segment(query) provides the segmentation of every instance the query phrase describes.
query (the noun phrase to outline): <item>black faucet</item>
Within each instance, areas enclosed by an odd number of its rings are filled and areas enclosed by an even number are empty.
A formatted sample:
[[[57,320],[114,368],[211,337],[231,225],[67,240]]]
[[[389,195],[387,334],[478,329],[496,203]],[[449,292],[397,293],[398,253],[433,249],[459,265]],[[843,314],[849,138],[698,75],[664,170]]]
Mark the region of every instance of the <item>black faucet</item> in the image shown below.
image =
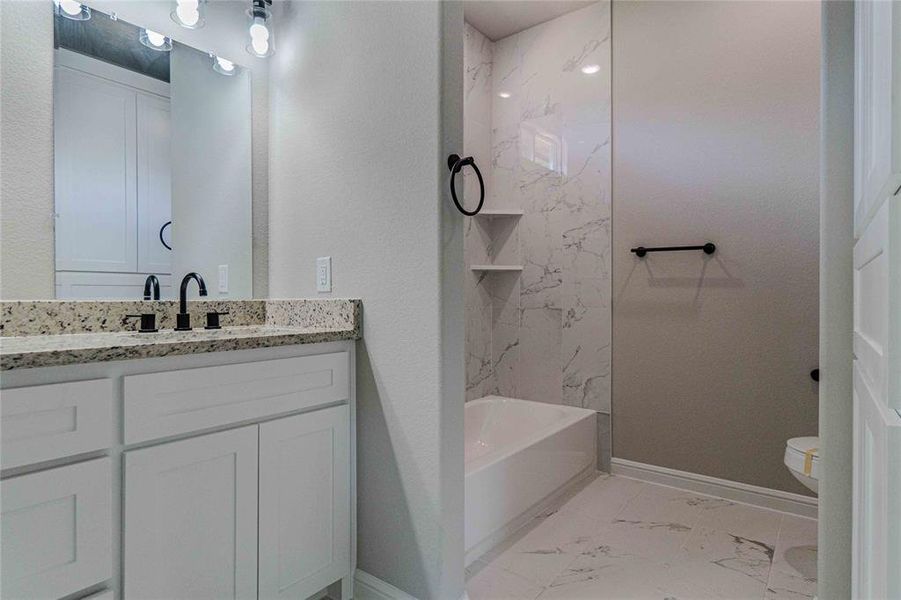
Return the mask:
[[[180,309],[176,319],[175,331],[188,331],[192,329],[190,323],[190,316],[187,311],[187,303],[186,294],[188,284],[192,278],[197,281],[199,289],[199,295],[203,297],[207,296],[207,292],[204,280],[197,272],[190,272],[184,276],[181,283],[180,290]]]
[[[160,300],[160,292],[159,281],[156,275],[151,274],[146,277],[144,286],[143,297],[144,301],[155,300]],[[152,287],[152,299],[151,296],[151,285]]]

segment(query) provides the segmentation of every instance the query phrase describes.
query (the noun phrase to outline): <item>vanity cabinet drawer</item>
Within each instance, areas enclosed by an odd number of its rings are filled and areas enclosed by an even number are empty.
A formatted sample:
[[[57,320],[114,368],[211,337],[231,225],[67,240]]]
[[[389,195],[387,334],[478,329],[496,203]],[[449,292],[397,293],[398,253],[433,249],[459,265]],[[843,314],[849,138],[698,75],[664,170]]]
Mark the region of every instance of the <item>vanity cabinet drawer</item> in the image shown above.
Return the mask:
[[[346,401],[350,398],[349,352],[340,352],[267,361],[130,376],[125,377],[124,440],[129,444],[332,403]]]
[[[111,379],[101,379],[3,390],[0,405],[0,466],[5,469],[107,448],[111,446],[113,388]]]
[[[2,537],[0,541],[0,582],[4,598],[60,598],[112,577],[111,526],[111,459],[104,458],[4,480],[0,485]]]

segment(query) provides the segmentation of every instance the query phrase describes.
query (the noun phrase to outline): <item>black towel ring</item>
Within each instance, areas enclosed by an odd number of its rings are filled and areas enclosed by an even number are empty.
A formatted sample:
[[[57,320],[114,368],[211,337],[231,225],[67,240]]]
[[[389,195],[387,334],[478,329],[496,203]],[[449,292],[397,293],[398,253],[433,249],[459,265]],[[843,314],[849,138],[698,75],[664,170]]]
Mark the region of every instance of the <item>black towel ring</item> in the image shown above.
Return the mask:
[[[163,236],[163,233],[166,228],[172,224],[172,221],[170,220],[161,227],[159,231],[159,237],[160,241],[164,247],[171,251],[172,250],[171,246],[166,243]]]
[[[485,194],[485,187],[482,175],[472,156],[463,158],[456,154],[451,154],[446,161],[451,172],[450,183],[451,196],[456,206],[461,213],[467,216],[473,216],[479,213],[483,206]],[[480,188],[480,198],[477,206],[474,211],[467,211],[458,199],[455,188],[455,175],[467,165],[471,166],[475,173],[478,179]]]

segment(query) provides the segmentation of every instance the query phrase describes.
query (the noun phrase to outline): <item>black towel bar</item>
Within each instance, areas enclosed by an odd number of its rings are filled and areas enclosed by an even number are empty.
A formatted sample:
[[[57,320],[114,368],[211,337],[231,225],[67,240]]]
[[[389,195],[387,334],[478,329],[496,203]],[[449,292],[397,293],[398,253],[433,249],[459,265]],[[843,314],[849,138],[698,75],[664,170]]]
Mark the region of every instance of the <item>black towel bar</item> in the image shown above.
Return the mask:
[[[639,257],[643,257],[650,252],[662,252],[679,251],[700,250],[709,255],[714,253],[717,250],[715,244],[708,242],[702,245],[682,246],[656,247],[646,247],[640,246],[635,248],[631,248],[630,252],[634,253]]]

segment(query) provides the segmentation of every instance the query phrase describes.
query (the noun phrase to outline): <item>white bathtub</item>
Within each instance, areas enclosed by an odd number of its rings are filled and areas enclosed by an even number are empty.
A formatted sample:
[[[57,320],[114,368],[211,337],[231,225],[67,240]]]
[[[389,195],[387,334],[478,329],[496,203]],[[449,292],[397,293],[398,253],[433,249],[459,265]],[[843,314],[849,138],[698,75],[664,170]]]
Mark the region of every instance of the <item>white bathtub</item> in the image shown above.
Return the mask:
[[[571,483],[596,470],[596,413],[592,410],[493,396],[465,403],[465,540],[467,565],[517,529],[548,501]]]

